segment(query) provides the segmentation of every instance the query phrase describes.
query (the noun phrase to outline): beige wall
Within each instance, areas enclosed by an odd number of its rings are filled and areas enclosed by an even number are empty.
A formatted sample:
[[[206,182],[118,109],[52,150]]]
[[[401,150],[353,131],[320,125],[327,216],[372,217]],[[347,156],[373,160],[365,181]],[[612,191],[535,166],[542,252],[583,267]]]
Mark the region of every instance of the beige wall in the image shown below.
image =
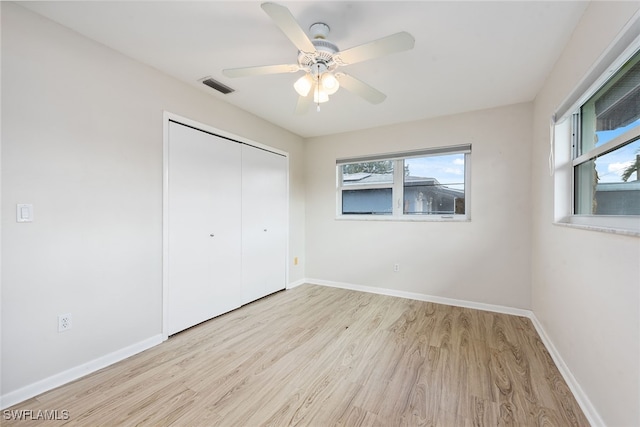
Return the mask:
[[[588,8],[573,36],[535,102],[534,119],[534,142],[532,152],[533,249],[532,268],[532,309],[585,394],[606,425],[615,426],[640,426],[640,242],[639,238],[563,227],[554,224],[554,178],[549,176],[547,161],[549,153],[549,118],[556,108],[573,89],[611,43],[639,6],[638,2],[594,2]]]
[[[163,110],[169,111],[290,153],[291,197],[290,252],[304,256],[304,148],[303,139],[89,40],[13,4],[2,1],[2,385],[3,395],[149,338],[161,334],[162,298],[162,196]],[[35,222],[19,225],[15,220],[15,203],[33,203]],[[63,333],[57,333],[57,314],[73,313],[73,329]],[[290,266],[289,282],[299,281],[305,276],[303,265]]]
[[[307,202],[306,206],[307,232],[307,277],[352,285],[367,286],[525,309],[530,308],[530,157],[532,104],[520,104],[511,106],[312,139],[308,140],[306,159]],[[472,143],[471,166],[471,222],[419,222],[336,220],[335,162],[337,158]],[[400,263],[400,272],[393,272],[394,263]]]

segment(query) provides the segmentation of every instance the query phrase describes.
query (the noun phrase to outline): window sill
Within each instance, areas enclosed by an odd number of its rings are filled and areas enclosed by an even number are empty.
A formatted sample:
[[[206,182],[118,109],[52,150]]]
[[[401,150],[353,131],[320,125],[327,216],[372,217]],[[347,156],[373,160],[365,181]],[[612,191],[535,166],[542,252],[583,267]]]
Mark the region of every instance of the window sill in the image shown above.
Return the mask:
[[[599,224],[589,221],[595,217],[574,216],[552,223],[555,225],[564,227],[580,229],[607,233],[621,235],[636,237],[640,237],[640,219],[626,217],[627,221],[623,226]],[[636,228],[632,228],[634,224]]]
[[[464,215],[450,215],[452,216],[440,215],[435,216],[415,215],[398,216],[386,215],[339,215],[334,219],[344,221],[354,220],[361,221],[385,221],[408,222],[471,222],[471,219]]]

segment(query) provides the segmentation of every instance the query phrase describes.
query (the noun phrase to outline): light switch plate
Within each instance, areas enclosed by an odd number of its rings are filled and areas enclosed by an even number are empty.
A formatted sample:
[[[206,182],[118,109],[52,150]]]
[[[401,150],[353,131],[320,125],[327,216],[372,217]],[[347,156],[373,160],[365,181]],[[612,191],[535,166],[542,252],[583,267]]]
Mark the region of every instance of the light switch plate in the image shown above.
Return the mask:
[[[23,222],[33,222],[33,204],[16,204],[16,221],[20,223]]]

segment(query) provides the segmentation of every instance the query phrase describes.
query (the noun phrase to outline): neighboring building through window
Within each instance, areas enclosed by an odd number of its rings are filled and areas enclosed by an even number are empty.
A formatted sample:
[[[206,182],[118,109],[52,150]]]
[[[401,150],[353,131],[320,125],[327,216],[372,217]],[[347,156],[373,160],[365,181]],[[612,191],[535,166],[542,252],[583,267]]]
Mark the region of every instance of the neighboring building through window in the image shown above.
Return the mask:
[[[338,160],[337,164],[338,216],[351,216],[358,215],[391,217],[395,218],[468,219],[468,180],[471,145],[429,149],[411,152]]]

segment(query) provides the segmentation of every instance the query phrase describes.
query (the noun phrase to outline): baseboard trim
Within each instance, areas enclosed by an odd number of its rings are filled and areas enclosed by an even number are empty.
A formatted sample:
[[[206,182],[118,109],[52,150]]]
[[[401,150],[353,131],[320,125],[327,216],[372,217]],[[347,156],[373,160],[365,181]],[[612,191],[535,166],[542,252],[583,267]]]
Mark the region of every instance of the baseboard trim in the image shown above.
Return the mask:
[[[571,372],[546,332],[546,331],[532,311],[530,318],[542,341],[557,367],[592,427],[606,427],[606,425],[582,388]]]
[[[526,317],[531,320],[542,341],[557,367],[563,378],[572,392],[578,404],[593,427],[606,427],[604,422],[584,391],[573,375],[536,316],[533,311],[529,310],[497,305],[448,298],[416,293],[360,285],[309,278],[301,282],[311,284],[339,288],[410,299],[454,306],[481,310]]]
[[[309,282],[308,281],[304,279],[302,279],[288,284],[286,287],[286,289],[292,289],[301,285],[302,285]]]
[[[159,334],[121,349],[115,351],[88,362],[59,373],[16,390],[0,396],[0,409],[4,409],[11,406],[63,385],[118,362],[157,345],[163,342],[162,335]]]
[[[503,306],[449,298],[404,291],[344,283],[340,282],[335,282],[318,279],[310,279],[305,280],[305,283],[359,291],[378,294],[441,304],[481,310],[526,317],[530,317],[532,311],[528,310]]]

